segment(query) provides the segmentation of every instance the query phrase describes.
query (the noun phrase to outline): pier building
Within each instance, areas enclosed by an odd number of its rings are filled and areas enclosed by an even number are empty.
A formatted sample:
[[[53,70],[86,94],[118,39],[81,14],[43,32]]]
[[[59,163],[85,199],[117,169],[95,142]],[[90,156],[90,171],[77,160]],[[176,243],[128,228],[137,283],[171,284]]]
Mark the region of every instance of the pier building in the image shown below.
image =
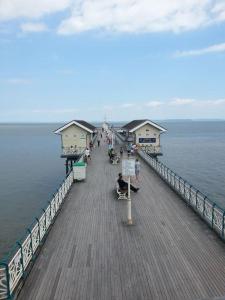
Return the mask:
[[[89,147],[90,143],[96,136],[96,127],[89,123],[83,120],[74,120],[70,122],[57,129],[54,133],[57,134],[61,135],[62,158],[66,158],[66,167],[67,173],[69,168],[69,163],[70,163],[72,167],[73,160],[74,161],[84,152],[85,148]]]
[[[148,150],[148,153],[157,156],[157,155],[161,155],[160,138],[161,133],[165,132],[167,130],[166,129],[150,120],[146,119],[142,120],[134,120],[130,122],[123,126],[124,135],[125,135],[127,143],[133,143],[139,146]]]

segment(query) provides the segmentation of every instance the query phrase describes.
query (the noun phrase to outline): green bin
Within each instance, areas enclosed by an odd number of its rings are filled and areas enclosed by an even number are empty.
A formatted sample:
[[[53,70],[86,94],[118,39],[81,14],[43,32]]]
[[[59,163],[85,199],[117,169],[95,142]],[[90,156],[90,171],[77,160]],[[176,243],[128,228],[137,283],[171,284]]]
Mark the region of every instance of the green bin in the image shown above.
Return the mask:
[[[73,164],[73,168],[74,180],[84,180],[86,177],[86,164],[83,162],[77,162]]]

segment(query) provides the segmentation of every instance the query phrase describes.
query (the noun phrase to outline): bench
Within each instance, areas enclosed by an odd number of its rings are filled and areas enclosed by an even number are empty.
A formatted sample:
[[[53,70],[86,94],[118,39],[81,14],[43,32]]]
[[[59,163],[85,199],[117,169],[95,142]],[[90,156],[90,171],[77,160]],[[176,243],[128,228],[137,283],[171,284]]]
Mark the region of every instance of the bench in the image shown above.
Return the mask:
[[[116,156],[112,159],[110,159],[110,162],[114,165],[118,164],[120,161],[120,157],[118,156]]]
[[[120,188],[118,183],[116,183],[116,191],[118,196],[118,200],[127,200],[127,194],[126,196],[127,192],[128,191],[120,191]]]

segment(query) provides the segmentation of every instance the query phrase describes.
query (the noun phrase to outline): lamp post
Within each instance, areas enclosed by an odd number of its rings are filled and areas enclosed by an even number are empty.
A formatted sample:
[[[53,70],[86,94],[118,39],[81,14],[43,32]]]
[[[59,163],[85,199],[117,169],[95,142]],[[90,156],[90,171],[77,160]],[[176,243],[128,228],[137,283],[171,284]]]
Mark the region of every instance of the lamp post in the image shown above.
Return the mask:
[[[134,176],[135,174],[135,160],[133,159],[129,159],[129,158],[127,159],[123,159],[122,162],[122,172],[123,176],[128,176],[128,190],[127,207],[127,225],[133,225],[132,215],[131,204],[131,197],[130,193],[131,181],[131,176]]]

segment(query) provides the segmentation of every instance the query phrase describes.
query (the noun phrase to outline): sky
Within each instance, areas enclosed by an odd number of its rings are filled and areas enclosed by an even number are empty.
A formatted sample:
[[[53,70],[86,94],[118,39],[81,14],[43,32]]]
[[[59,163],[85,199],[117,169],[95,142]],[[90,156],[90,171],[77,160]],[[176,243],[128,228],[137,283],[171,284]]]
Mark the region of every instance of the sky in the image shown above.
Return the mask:
[[[105,118],[109,121],[118,121],[145,118],[156,120],[173,119],[225,119],[225,0],[50,0],[0,0],[0,122],[62,122],[74,119],[84,119],[88,121],[101,121]]]

